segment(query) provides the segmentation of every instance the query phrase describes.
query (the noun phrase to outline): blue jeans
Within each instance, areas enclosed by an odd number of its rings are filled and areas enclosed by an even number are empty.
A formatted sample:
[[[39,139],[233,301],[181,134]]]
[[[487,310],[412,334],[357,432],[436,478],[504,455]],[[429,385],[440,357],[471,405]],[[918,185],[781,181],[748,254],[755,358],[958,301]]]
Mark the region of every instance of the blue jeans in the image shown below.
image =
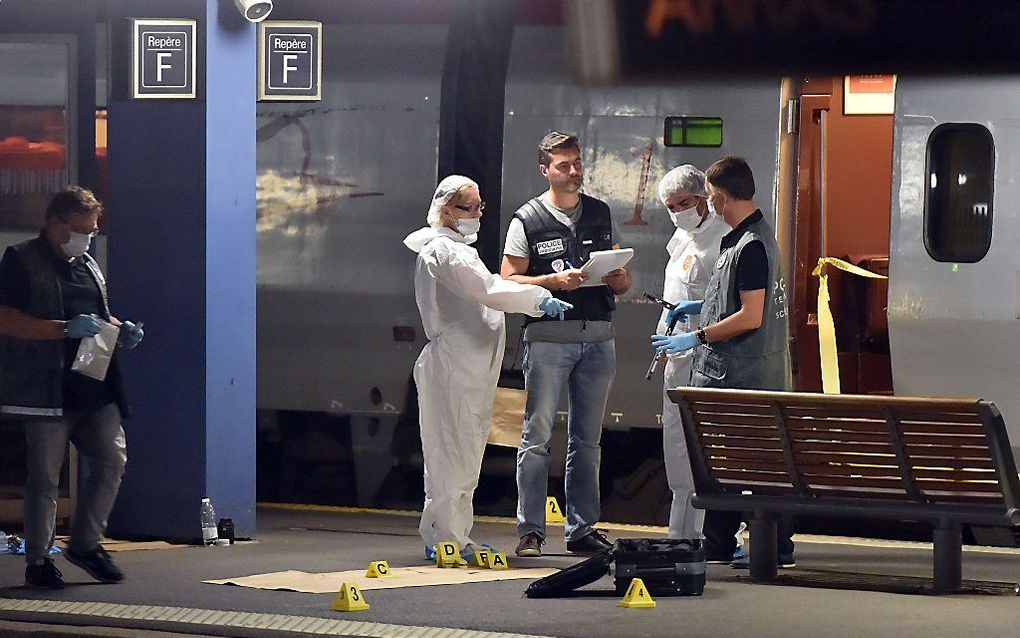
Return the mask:
[[[599,472],[601,430],[609,392],[616,369],[615,342],[611,339],[603,342],[578,343],[525,342],[523,370],[528,393],[521,446],[517,456],[518,511],[518,537],[534,532],[544,539],[551,434],[564,383],[568,389],[567,448],[565,482],[565,535],[568,540],[576,540],[590,533],[600,516]]]
[[[26,562],[31,564],[48,557],[54,538],[59,480],[69,442],[73,442],[82,460],[76,508],[73,517],[69,548],[80,553],[91,551],[98,546],[117,495],[127,460],[125,435],[121,425],[121,414],[116,404],[110,403],[99,409],[88,412],[66,412],[60,420],[27,422],[23,424],[27,445],[27,478],[24,505],[24,527],[26,543]]]

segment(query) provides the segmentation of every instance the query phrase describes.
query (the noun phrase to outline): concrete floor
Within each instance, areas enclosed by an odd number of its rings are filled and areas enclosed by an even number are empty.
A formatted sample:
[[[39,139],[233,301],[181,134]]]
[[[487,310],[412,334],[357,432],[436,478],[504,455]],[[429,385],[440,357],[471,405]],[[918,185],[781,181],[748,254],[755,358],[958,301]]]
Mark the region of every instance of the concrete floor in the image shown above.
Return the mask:
[[[472,629],[582,638],[705,636],[720,638],[895,636],[899,638],[963,635],[1015,636],[1020,618],[1020,597],[1000,595],[901,595],[903,581],[892,577],[930,577],[931,551],[923,545],[878,543],[864,544],[797,539],[797,568],[789,573],[816,585],[838,573],[857,574],[853,581],[877,592],[749,583],[745,572],[710,565],[705,595],[692,598],[659,598],[654,610],[629,610],[618,607],[615,595],[608,577],[573,598],[531,601],[520,594],[529,581],[520,580],[467,585],[368,591],[369,611],[343,615],[328,610],[334,596],[201,584],[202,580],[294,569],[315,572],[362,568],[382,556],[393,566],[424,565],[415,517],[383,514],[277,510],[262,508],[259,513],[259,542],[224,548],[200,548],[119,552],[113,555],[128,577],[120,585],[100,585],[60,557],[57,562],[69,585],[65,590],[38,592],[24,589],[22,557],[0,556],[0,597],[103,602],[259,612],[419,626]],[[1020,550],[967,550],[964,559],[964,578],[1003,583],[1020,582]],[[510,553],[516,541],[513,525],[507,521],[477,523],[473,537]],[[511,565],[566,567],[578,559],[566,554],[559,529],[553,527],[546,550],[553,554],[536,559],[511,559]],[[126,635],[112,630],[108,633],[29,633],[31,626],[11,623],[27,619],[0,612],[0,636],[81,635]],[[145,629],[197,633],[201,628],[154,624]],[[655,535],[633,531],[610,531],[610,538]],[[41,614],[28,620],[60,625],[63,619]]]

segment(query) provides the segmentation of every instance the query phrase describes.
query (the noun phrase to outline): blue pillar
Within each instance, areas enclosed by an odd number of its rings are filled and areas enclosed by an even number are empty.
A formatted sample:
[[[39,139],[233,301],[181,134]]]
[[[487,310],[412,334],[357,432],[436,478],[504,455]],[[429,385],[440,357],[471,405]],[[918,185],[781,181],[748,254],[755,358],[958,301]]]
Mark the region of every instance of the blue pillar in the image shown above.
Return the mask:
[[[109,0],[109,18],[192,18],[198,20],[198,98],[193,100],[130,100],[116,94],[109,104],[110,225],[109,274],[112,307],[117,316],[145,323],[146,339],[139,348],[121,355],[134,415],[126,424],[129,460],[125,480],[108,528],[112,535],[189,539],[200,538],[199,509],[201,497],[210,496],[220,517],[232,517],[239,537],[255,536],[255,179],[256,161],[255,122],[256,28],[242,19],[229,0]],[[130,56],[116,40],[112,56]]]

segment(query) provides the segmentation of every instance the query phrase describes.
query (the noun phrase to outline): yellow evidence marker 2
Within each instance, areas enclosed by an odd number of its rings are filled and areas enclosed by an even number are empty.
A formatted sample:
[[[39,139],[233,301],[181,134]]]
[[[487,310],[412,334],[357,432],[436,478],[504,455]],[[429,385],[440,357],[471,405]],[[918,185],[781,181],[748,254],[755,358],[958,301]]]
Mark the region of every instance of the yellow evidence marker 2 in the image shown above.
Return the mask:
[[[502,553],[494,553],[489,553],[488,561],[486,566],[490,569],[497,570],[504,570],[508,569],[508,565],[506,555]]]
[[[336,598],[331,606],[331,610],[343,612],[369,610],[370,606],[365,600],[362,594],[356,585],[347,582],[343,582]]]
[[[458,544],[452,541],[442,541],[436,544],[436,566],[442,568],[453,568],[467,565],[467,561],[460,556]]]
[[[377,578],[392,577],[393,575],[391,572],[387,561],[372,561],[369,565],[365,575],[368,578]]]
[[[547,496],[546,519],[546,523],[565,523],[565,518],[555,497],[551,496]]]
[[[619,604],[620,607],[629,608],[654,608],[656,604],[649,594],[641,578],[633,578],[626,593]]]

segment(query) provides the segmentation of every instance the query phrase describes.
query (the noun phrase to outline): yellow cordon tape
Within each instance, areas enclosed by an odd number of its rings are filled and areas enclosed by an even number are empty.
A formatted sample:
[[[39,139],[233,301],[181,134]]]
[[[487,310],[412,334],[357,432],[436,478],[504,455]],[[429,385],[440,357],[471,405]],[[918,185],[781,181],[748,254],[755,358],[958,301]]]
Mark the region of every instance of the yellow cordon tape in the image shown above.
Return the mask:
[[[829,394],[840,394],[840,383],[834,323],[829,303],[828,276],[825,266],[830,265],[849,273],[867,278],[880,279],[889,279],[885,276],[877,274],[836,258],[828,257],[821,257],[811,275],[819,277],[819,284],[817,304],[818,330],[819,345],[823,392]]]

